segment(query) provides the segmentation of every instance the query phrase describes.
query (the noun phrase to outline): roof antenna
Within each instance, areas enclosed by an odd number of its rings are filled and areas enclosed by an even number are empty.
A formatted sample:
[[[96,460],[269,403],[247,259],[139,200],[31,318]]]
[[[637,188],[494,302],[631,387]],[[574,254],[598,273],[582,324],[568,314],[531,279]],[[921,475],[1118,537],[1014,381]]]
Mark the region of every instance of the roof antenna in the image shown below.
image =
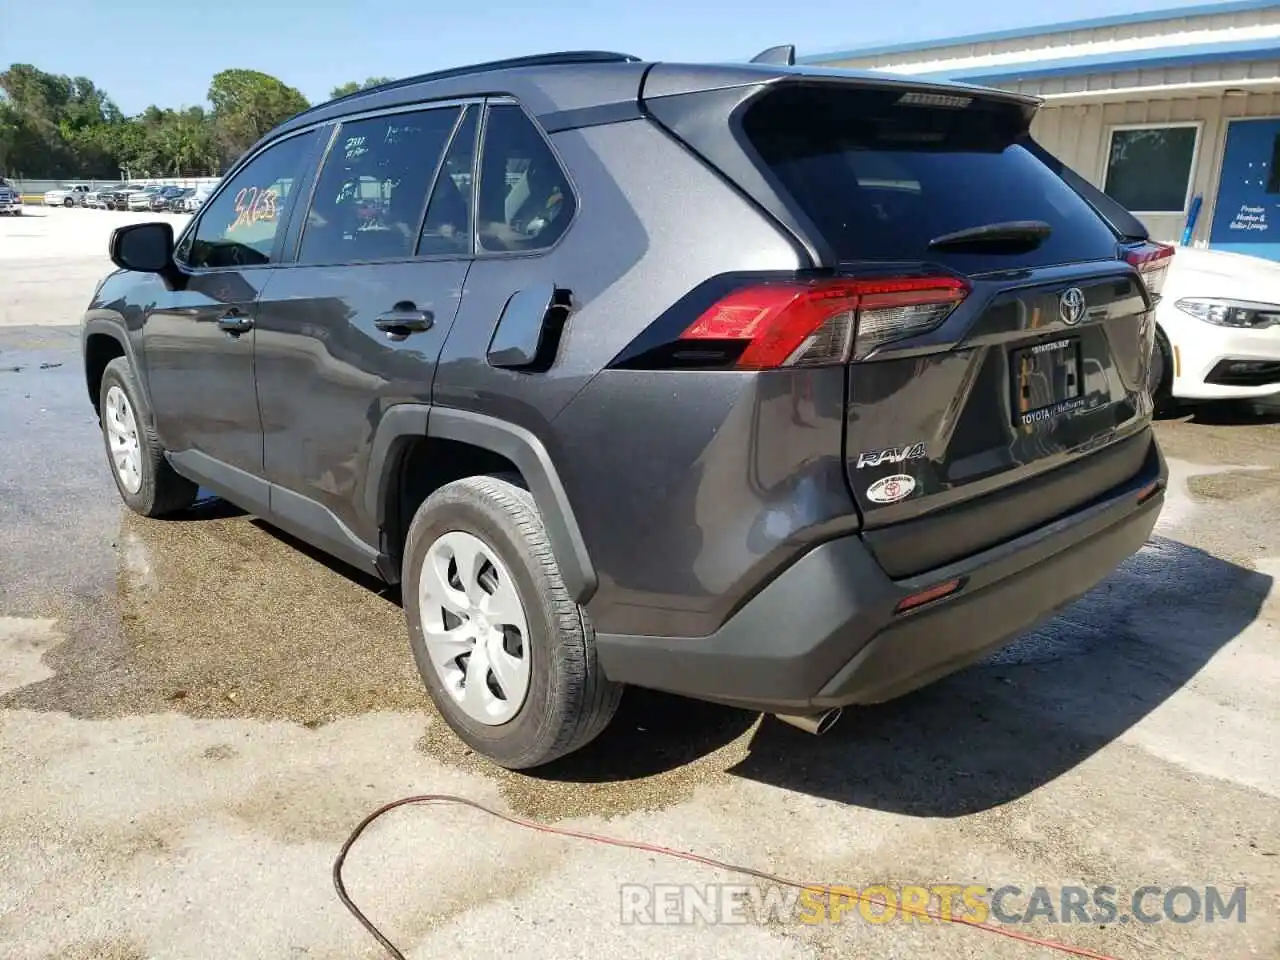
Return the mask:
[[[795,64],[795,45],[780,45],[769,48],[752,58],[751,63],[792,66]]]

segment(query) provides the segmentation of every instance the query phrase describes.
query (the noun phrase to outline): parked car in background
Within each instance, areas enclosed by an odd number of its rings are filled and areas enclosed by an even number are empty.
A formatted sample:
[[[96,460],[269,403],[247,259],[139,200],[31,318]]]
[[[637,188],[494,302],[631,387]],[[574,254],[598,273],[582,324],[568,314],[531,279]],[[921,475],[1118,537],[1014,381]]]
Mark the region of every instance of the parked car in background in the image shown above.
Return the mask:
[[[101,426],[105,462],[127,507],[148,518],[182,513],[205,488],[370,575],[400,584],[410,648],[441,717],[472,750],[510,768],[537,767],[585,745],[610,723],[627,683],[778,715],[806,732],[823,733],[845,706],[889,701],[984,657],[1090,590],[1145,544],[1161,511],[1168,472],[1153,431],[1147,386],[1164,265],[1174,253],[1117,203],[1060,164],[1029,135],[1040,100],[1012,92],[897,76],[791,66],[646,63],[615,53],[562,53],[451,70],[328,102],[287,120],[242,158],[187,226],[142,221],[116,229],[109,249],[116,269],[96,288],[81,328],[86,393]],[[380,188],[377,222],[361,221],[368,194],[343,189],[368,177]],[[322,149],[338,123],[347,149]],[[435,169],[469,174],[470,193]]]
[[[0,214],[22,215],[23,211],[22,197],[16,188],[6,179],[0,177]]]
[[[111,210],[127,210],[129,197],[133,194],[141,191],[144,187],[139,184],[125,184],[103,193],[101,196],[104,208]]]
[[[1280,263],[1240,254],[1202,249],[1180,248],[1170,267],[1157,313],[1157,343],[1151,373],[1152,391],[1158,402],[1264,398],[1280,394]]]
[[[182,210],[183,212],[192,213],[198,211],[213,191],[217,188],[218,184],[207,184],[194,188],[191,194],[184,199]]]
[[[95,188],[91,190],[85,195],[84,204],[87,208],[100,209],[105,209],[105,195],[122,186],[119,184],[107,184]]]
[[[152,200],[161,194],[165,187],[161,185],[149,185],[128,195],[126,203],[127,209],[133,211],[143,211],[151,209]]]
[[[86,184],[74,184],[68,187],[46,191],[43,200],[45,206],[54,206],[71,207],[79,205],[83,206],[86,198],[91,188]]]
[[[157,212],[169,211],[176,209],[174,205],[192,189],[174,185],[164,187],[151,197],[150,210]]]

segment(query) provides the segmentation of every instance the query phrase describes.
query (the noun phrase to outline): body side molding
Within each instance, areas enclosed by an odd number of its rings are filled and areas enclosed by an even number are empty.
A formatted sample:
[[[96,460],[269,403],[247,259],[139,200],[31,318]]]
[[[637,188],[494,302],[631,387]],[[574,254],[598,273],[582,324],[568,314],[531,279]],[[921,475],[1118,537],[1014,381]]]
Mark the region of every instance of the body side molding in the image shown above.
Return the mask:
[[[324,505],[225,463],[196,449],[166,455],[176,472],[271,524],[364,572],[394,584],[395,578],[387,557],[361,539]]]

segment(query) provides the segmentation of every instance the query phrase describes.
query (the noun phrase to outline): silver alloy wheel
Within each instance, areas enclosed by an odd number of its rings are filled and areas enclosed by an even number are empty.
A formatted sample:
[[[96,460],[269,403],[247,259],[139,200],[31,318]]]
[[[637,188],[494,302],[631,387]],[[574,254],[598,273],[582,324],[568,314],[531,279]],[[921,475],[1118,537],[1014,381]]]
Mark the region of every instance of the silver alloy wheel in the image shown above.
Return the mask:
[[[531,669],[527,619],[512,576],[498,555],[478,537],[463,531],[449,531],[438,538],[427,548],[419,576],[419,608],[426,649],[443,687],[469,718],[486,725],[494,726],[509,722],[522,708],[530,683]]]
[[[107,430],[109,447],[113,466],[122,485],[130,493],[137,493],[142,483],[141,454],[137,422],[130,403],[123,389],[114,384],[109,387],[106,395],[103,422]]]

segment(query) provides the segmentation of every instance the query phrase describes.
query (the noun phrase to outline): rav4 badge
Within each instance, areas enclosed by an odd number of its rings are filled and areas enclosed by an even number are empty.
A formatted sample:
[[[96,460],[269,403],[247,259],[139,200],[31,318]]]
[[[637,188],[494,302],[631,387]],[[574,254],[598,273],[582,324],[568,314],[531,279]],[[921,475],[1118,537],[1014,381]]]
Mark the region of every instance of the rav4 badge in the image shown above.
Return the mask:
[[[914,491],[917,482],[911,476],[899,474],[886,477],[875,482],[866,490],[866,495],[872,502],[884,504],[895,503],[908,498]]]
[[[916,442],[912,444],[859,453],[855,469],[862,469],[866,467],[876,467],[883,463],[897,464],[906,461],[925,458],[927,454],[926,444],[922,442]]]

